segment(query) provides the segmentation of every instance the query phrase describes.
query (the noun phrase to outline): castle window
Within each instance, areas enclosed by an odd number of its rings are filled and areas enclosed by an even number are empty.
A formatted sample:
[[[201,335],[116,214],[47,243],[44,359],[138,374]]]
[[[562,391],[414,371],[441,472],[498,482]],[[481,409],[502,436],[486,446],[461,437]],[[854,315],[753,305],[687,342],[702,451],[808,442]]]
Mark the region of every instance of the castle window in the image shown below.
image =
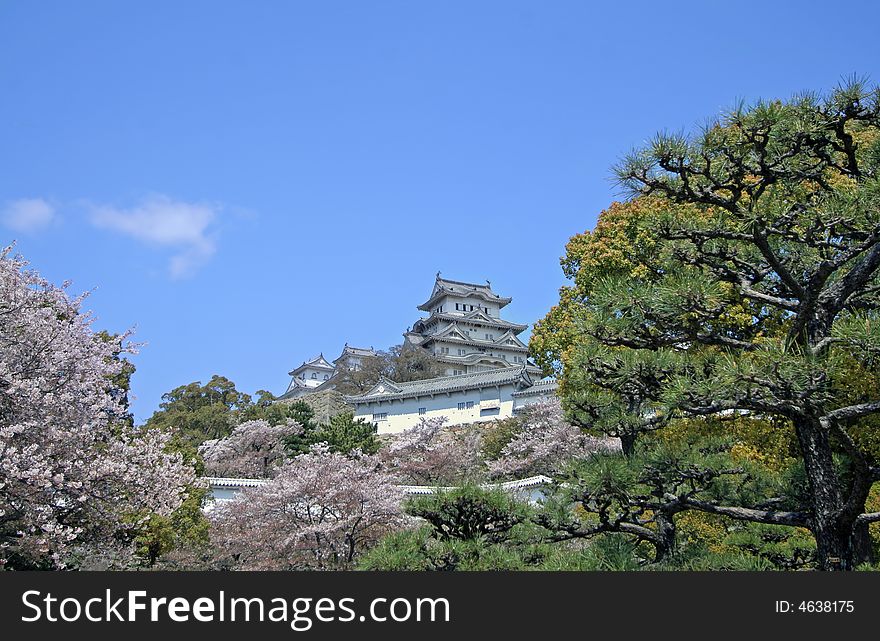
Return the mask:
[[[467,404],[463,402],[459,402],[457,407],[459,411],[460,410],[464,410],[466,405]]]
[[[329,379],[329,375],[325,374],[323,378],[324,381],[325,379],[325,381]]]
[[[466,409],[473,409],[474,406],[474,402],[472,401],[467,401],[466,404]]]
[[[387,413],[375,413],[372,415],[373,421],[387,421]]]
[[[426,408],[422,407],[423,408],[419,408],[418,411],[419,415],[425,415],[426,413]]]
[[[317,378],[317,374],[312,372],[311,379],[316,380]]]
[[[453,371],[453,375],[460,375],[464,373],[462,370],[454,369]]]
[[[464,355],[466,354],[466,350],[464,349],[458,349],[458,354],[460,355]]]

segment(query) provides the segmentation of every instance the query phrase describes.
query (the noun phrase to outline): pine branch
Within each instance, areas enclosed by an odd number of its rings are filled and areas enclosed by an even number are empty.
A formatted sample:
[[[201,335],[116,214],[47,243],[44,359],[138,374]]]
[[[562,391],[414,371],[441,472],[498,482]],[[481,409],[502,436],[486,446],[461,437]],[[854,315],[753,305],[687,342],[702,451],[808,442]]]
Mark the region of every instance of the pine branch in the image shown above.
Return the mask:
[[[727,516],[734,519],[769,524],[786,525],[800,527],[807,527],[809,522],[807,514],[802,512],[766,510],[759,510],[745,507],[721,506],[705,501],[698,500],[690,497],[678,497],[674,495],[668,495],[668,500],[677,500],[694,509],[699,511]]]

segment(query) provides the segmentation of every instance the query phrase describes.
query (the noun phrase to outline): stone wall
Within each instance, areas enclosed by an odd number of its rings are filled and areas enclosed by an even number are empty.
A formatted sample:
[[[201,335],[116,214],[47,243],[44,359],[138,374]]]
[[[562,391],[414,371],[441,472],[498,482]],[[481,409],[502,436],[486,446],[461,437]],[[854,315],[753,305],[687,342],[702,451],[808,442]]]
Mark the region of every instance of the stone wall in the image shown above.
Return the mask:
[[[354,407],[344,402],[342,394],[333,390],[325,390],[320,392],[309,393],[294,399],[280,400],[276,402],[289,404],[298,401],[302,401],[311,407],[314,412],[314,421],[319,424],[328,423],[331,417],[340,414],[348,412],[353,413]]]

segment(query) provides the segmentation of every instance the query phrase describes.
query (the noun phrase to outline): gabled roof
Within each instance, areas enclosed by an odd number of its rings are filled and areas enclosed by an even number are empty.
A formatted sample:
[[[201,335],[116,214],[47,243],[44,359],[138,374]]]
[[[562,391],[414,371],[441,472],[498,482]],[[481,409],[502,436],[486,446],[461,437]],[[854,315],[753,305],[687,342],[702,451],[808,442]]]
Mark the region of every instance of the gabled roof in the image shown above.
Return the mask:
[[[528,328],[528,324],[521,324],[515,323],[502,319],[488,316],[481,312],[475,311],[464,315],[460,315],[444,313],[433,313],[430,317],[426,318],[418,319],[413,326],[413,332],[419,327],[423,327],[430,322],[436,320],[444,320],[456,322],[469,322],[475,324],[480,324],[500,329],[510,329],[519,333]]]
[[[449,376],[409,382],[395,383],[384,381],[385,387],[383,391],[377,391],[382,382],[365,395],[344,397],[346,402],[356,404],[379,401],[418,397],[463,390],[484,388],[513,383],[519,387],[526,387],[531,386],[532,382],[524,366],[515,366],[453,376]]]
[[[408,331],[403,335],[407,343],[408,343],[414,346],[417,346],[422,344],[425,338],[422,334],[412,331]]]
[[[514,332],[508,330],[507,332],[506,332],[494,342],[496,345],[508,347],[507,342],[509,340],[513,341],[514,346],[527,349],[527,347],[517,336]]]
[[[481,363],[492,364],[500,368],[511,367],[510,362],[499,356],[494,356],[488,353],[474,352],[462,356],[448,354],[438,355],[434,356],[437,361],[449,364],[464,366],[464,365],[471,366]],[[522,367],[522,365],[516,365],[516,367]]]
[[[469,321],[474,322],[480,322],[492,324],[497,320],[489,315],[481,309],[477,309],[470,312],[465,313],[462,318]]]
[[[527,351],[527,346],[516,338],[516,335],[509,331],[502,335],[502,339],[492,340],[485,340],[478,337],[471,336],[459,329],[455,323],[435,334],[423,335],[419,345],[428,346],[432,342],[438,342],[447,341],[475,346],[481,348],[487,348],[496,347],[516,351]],[[505,344],[508,338],[512,338],[515,342],[513,346]]]
[[[531,387],[514,392],[511,396],[518,397],[523,397],[539,395],[551,395],[555,394],[559,384],[555,378],[549,378],[536,381]]]
[[[456,338],[463,341],[469,341],[473,340],[468,334],[459,328],[456,323],[452,323],[441,331],[435,334],[426,335],[424,340],[434,340],[442,338]]]
[[[402,390],[400,386],[389,379],[381,376],[379,382],[372,388],[363,395],[366,396],[381,394],[387,394],[400,393]]]
[[[296,394],[300,388],[306,388],[305,382],[301,381],[298,377],[293,377],[287,389],[283,395],[278,398],[282,398],[289,397]]]
[[[332,371],[335,369],[333,365],[324,358],[322,353],[317,356],[307,361],[305,361],[299,366],[293,370],[291,370],[288,374],[292,376],[296,373],[308,368],[322,370]]]
[[[441,278],[438,271],[432,293],[428,300],[417,308],[421,310],[430,312],[433,305],[438,299],[448,295],[455,295],[465,297],[475,297],[498,304],[500,308],[511,302],[512,298],[502,297],[492,291],[489,281],[483,284],[470,283]]]
[[[332,363],[336,363],[348,356],[352,356],[361,358],[375,355],[376,351],[372,347],[368,348],[361,348],[350,346],[346,343],[341,354]]]

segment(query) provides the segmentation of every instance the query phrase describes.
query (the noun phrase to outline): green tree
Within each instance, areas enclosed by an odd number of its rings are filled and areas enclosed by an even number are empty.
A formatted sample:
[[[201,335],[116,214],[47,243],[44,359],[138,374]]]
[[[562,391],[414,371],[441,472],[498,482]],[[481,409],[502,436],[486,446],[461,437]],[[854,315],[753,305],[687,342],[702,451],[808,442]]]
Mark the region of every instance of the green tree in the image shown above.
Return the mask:
[[[568,262],[576,286],[563,291],[560,303],[545,320],[535,347],[545,366],[554,365],[568,373],[562,388],[569,408],[598,429],[622,434],[629,455],[636,450],[635,437],[647,430],[663,429],[681,417],[749,415],[792,427],[806,488],[799,504],[783,511],[774,507],[783,497],[765,497],[757,504],[733,495],[705,500],[683,492],[663,497],[691,509],[757,523],[806,527],[814,535],[820,569],[851,569],[857,561],[866,524],[880,520],[880,513],[866,511],[866,500],[880,473],[873,452],[861,446],[852,432],[880,410],[880,398],[875,387],[856,400],[840,386],[854,365],[876,373],[880,342],[877,310],[880,305],[880,92],[854,80],[823,98],[811,95],[736,109],[695,136],[660,135],[647,148],[634,152],[616,169],[619,179],[643,211],[618,228],[626,240],[621,261]],[[557,340],[547,335],[554,326],[561,330]]]
[[[198,381],[175,388],[162,396],[163,401],[159,409],[147,420],[145,427],[152,429],[172,430],[179,440],[182,448],[195,447],[205,440],[222,438],[228,435],[239,419],[238,413],[250,407],[251,403],[250,395],[238,391],[233,382],[224,376],[214,375],[204,386]]]
[[[121,364],[119,371],[110,378],[110,394],[118,403],[121,409],[116,418],[128,428],[134,427],[134,418],[130,410],[129,396],[131,387],[131,379],[136,370],[134,364],[123,356],[121,349],[115,349],[111,359]],[[121,345],[123,337],[118,334],[111,334],[105,330],[95,333],[95,338],[102,343],[113,345]]]
[[[184,502],[170,516],[163,516],[155,513],[150,515],[135,537],[134,541],[137,554],[143,559],[146,565],[152,566],[162,557],[175,550],[204,546],[209,542],[210,523],[201,509],[208,490],[200,487],[191,487]]]
[[[291,456],[307,453],[315,442],[315,433],[318,427],[314,419],[314,411],[309,405],[302,401],[296,401],[286,406],[286,411],[289,417],[297,421],[304,428],[301,433],[292,434],[285,439],[285,444],[287,449]]]
[[[304,401],[300,400],[289,402],[278,402],[277,397],[267,390],[258,390],[256,401],[241,407],[235,416],[238,422],[257,420],[265,420],[271,425],[278,425],[284,423],[291,419],[302,425],[307,432],[315,427],[314,419],[315,415],[314,409]]]
[[[358,450],[366,454],[374,454],[379,451],[380,443],[376,436],[376,426],[361,418],[354,419],[352,412],[331,417],[330,422],[320,426],[312,432],[310,437],[311,443],[325,442],[329,447],[330,451],[345,454]]]
[[[538,565],[551,551],[537,543],[530,528],[529,517],[532,511],[530,507],[513,499],[510,495],[500,490],[488,490],[473,486],[465,486],[454,490],[442,491],[409,499],[405,505],[406,512],[427,521],[428,525],[418,529],[393,533],[385,538],[361,560],[359,568],[369,570],[514,570]]]

